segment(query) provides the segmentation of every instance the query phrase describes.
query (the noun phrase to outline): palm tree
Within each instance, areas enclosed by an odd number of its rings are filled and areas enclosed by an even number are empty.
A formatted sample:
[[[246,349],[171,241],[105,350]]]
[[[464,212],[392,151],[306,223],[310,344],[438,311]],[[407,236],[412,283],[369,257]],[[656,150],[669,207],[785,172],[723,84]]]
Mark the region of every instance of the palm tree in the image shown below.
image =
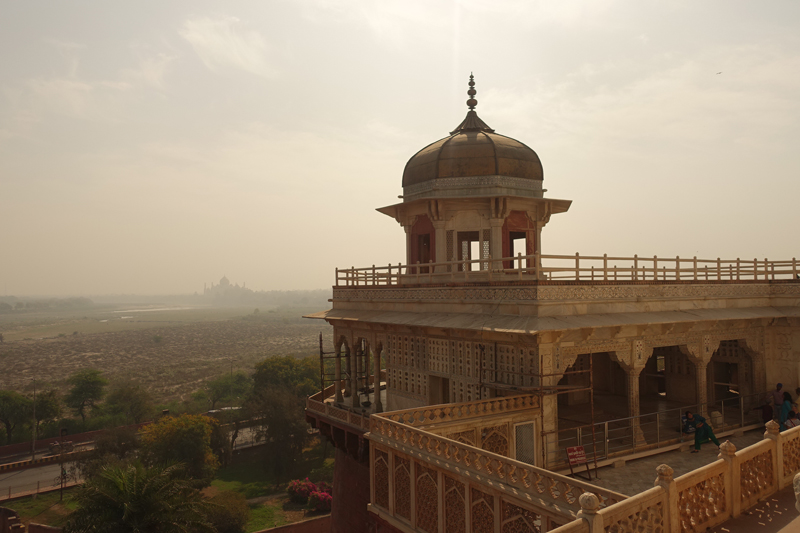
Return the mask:
[[[65,529],[67,533],[176,533],[214,532],[214,528],[206,521],[204,510],[205,506],[197,489],[193,487],[193,482],[187,478],[181,465],[156,466],[148,468],[137,462],[123,465],[107,465],[83,486],[76,498],[78,507],[72,515]]]

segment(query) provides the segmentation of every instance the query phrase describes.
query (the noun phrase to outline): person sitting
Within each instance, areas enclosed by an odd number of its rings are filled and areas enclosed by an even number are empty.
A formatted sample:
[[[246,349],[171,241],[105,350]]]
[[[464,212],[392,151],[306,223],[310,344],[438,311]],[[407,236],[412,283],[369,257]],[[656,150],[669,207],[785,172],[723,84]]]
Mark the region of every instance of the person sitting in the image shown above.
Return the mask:
[[[798,419],[798,414],[794,411],[790,411],[790,412],[786,421],[785,424],[786,429],[790,429],[799,425],[800,425],[800,419]]]

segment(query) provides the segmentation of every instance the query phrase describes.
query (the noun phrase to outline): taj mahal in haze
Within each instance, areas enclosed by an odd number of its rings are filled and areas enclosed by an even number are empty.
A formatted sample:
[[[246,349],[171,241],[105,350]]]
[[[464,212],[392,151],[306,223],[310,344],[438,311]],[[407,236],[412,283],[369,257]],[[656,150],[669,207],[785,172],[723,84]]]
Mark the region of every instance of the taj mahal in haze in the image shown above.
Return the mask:
[[[742,513],[758,501],[789,485],[800,469],[800,429],[781,431],[769,421],[763,441],[741,449],[723,441],[718,459],[678,477],[667,463],[652,472],[654,487],[637,495],[626,495],[592,483],[596,468],[687,448],[689,441],[682,429],[686,409],[708,419],[720,440],[765,426],[757,408],[778,381],[791,391],[800,385],[800,265],[791,257],[776,260],[683,256],[608,256],[599,241],[591,254],[548,255],[545,227],[568,215],[572,201],[546,196],[543,164],[531,146],[495,131],[478,116],[476,84],[470,75],[466,117],[449,134],[417,151],[402,170],[402,201],[377,210],[395,220],[405,232],[405,264],[336,269],[331,308],[308,316],[331,324],[333,332],[320,349],[320,391],[307,399],[306,420],[336,446],[332,532],[483,532],[702,532]]]

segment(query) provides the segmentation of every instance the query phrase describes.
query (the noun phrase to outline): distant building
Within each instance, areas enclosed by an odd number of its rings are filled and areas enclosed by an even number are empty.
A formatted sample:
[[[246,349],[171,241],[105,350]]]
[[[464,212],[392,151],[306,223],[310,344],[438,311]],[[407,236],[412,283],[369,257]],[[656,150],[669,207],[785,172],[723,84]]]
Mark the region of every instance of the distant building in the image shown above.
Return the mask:
[[[337,270],[332,309],[310,316],[326,320],[334,329],[332,358],[336,374],[320,376],[325,390],[307,400],[307,419],[337,446],[332,532],[419,531],[430,532],[549,531],[576,518],[581,493],[594,492],[602,508],[626,497],[552,472],[567,466],[567,448],[581,445],[591,461],[610,462],[624,455],[654,453],[680,442],[681,411],[687,407],[706,416],[719,434],[761,424],[754,409],[779,380],[789,392],[800,384],[800,283],[796,261],[731,260],[673,257],[546,256],[541,232],[553,215],[567,212],[572,202],[544,197],[542,165],[536,153],[525,144],[495,132],[477,116],[474,84],[471,76],[467,117],[448,136],[423,148],[409,160],[403,173],[403,202],[378,209],[401,224],[406,234],[406,264]],[[653,515],[647,519],[662,524],[667,518]]]
[[[204,285],[204,289],[203,296],[212,299],[216,302],[221,302],[228,303],[250,298],[254,295],[254,291],[247,289],[244,282],[241,287],[237,284],[232,285],[227,277],[223,276],[217,285],[212,282],[210,287]]]

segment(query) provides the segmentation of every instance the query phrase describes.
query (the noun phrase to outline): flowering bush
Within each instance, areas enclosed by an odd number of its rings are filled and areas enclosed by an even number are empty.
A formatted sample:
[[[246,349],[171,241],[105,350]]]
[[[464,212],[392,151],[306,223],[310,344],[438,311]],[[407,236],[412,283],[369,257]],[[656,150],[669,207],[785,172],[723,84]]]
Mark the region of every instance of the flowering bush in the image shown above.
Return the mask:
[[[287,492],[292,502],[302,504],[307,503],[311,494],[317,491],[316,485],[307,478],[304,480],[294,480],[290,482],[287,488]]]
[[[326,493],[330,495],[332,495],[332,491],[333,489],[332,485],[324,481],[323,481],[317,484],[317,491]]]
[[[332,501],[332,497],[330,493],[318,491],[315,491],[310,494],[309,502],[316,512],[329,512],[331,509]]]

